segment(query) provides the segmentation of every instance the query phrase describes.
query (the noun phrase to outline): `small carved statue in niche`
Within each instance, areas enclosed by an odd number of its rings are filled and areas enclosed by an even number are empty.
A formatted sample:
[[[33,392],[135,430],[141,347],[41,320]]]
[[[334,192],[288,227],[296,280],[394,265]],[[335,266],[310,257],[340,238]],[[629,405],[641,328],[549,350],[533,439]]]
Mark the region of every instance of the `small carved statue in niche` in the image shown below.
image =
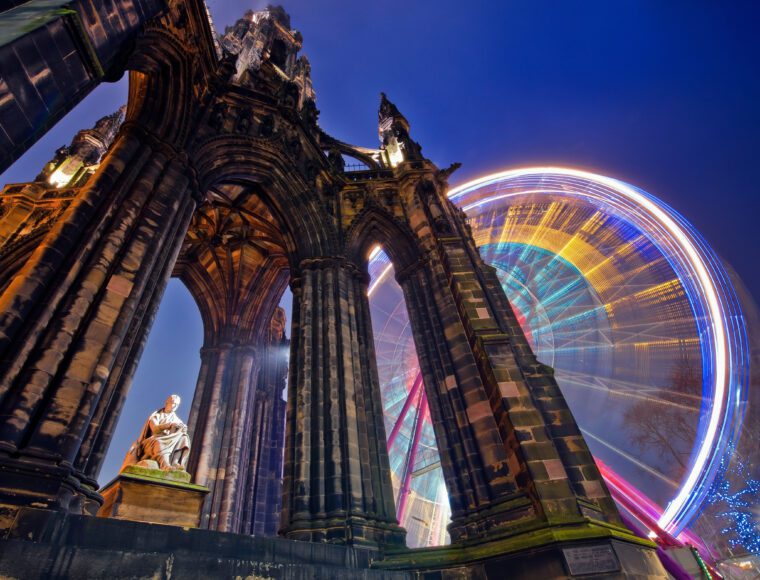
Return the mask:
[[[278,92],[278,99],[284,108],[294,108],[298,103],[300,95],[299,87],[294,83],[289,81],[284,83]]]
[[[179,395],[170,395],[167,399],[163,408],[158,409],[149,416],[138,438],[130,447],[120,471],[131,465],[153,469],[159,469],[165,471],[185,471],[190,451],[190,443],[187,431],[187,427],[177,416],[176,411],[181,401]]]

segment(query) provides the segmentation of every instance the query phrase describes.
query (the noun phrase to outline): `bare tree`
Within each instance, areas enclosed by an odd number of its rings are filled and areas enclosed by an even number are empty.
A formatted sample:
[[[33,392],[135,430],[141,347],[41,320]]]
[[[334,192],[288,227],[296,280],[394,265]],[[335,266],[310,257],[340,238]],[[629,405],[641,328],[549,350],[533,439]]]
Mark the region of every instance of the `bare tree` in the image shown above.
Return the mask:
[[[663,467],[662,471],[674,478],[680,477],[685,469],[696,435],[702,390],[701,375],[688,355],[684,355],[674,365],[668,386],[660,389],[657,393],[658,401],[640,401],[626,411],[624,417],[626,426],[631,432],[631,442],[643,453],[654,453],[662,461]]]

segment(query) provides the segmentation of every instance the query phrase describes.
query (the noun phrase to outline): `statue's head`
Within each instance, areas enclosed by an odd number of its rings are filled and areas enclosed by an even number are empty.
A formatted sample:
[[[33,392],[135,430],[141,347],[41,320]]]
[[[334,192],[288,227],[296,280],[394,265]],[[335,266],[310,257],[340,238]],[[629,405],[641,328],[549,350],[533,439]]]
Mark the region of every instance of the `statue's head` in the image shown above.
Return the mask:
[[[164,411],[168,413],[175,411],[180,406],[181,398],[177,395],[172,393],[167,399],[165,403]]]

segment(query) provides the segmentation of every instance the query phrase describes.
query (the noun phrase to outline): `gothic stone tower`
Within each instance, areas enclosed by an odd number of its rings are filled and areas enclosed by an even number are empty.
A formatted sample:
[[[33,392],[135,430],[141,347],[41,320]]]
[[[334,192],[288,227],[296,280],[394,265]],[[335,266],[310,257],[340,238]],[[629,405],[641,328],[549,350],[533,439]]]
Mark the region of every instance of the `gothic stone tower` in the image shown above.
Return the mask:
[[[587,549],[612,577],[663,574],[649,545],[622,528],[617,510],[549,368],[535,359],[493,269],[482,261],[463,215],[446,197],[447,179],[456,166],[441,170],[424,157],[405,116],[382,94],[379,111],[379,149],[356,147],[332,138],[320,128],[308,60],[298,56],[303,40],[281,7],[248,13],[216,40],[202,1],[174,0],[150,13],[141,5],[129,42],[107,44],[111,74],[130,71],[128,107],[77,137],[71,147],[60,150],[35,183],[7,186],[0,201],[0,524],[9,546],[30,537],[59,555],[73,525],[84,543],[100,499],[96,477],[165,286],[172,274],[184,281],[200,308],[205,332],[201,369],[190,414],[193,448],[190,466],[196,481],[211,488],[201,523],[209,530],[247,534],[271,531],[280,510],[279,535],[298,542],[272,544],[268,557],[286,550],[304,566],[342,559],[342,566],[380,568],[378,574],[417,570],[432,577],[443,569],[502,578],[506,565],[515,577],[560,577],[578,573],[577,550]],[[450,548],[405,550],[404,533],[396,519],[367,292],[369,251],[380,243],[391,258],[406,300],[451,504]],[[286,285],[293,291],[287,409],[278,393],[284,381],[284,321],[276,306]],[[189,536],[175,536],[166,550],[192,545],[197,550],[223,550],[234,542],[218,532],[200,545]],[[174,562],[199,575],[202,556],[192,550]],[[98,40],[97,16],[75,3],[85,16],[85,33]],[[119,534],[120,521],[99,522],[98,535]],[[32,108],[23,91],[11,92],[4,102]],[[58,557],[58,574],[72,573],[75,558]],[[135,552],[142,532],[139,526],[129,534]],[[6,557],[0,563],[4,574],[13,568]],[[297,577],[296,567],[278,577]]]

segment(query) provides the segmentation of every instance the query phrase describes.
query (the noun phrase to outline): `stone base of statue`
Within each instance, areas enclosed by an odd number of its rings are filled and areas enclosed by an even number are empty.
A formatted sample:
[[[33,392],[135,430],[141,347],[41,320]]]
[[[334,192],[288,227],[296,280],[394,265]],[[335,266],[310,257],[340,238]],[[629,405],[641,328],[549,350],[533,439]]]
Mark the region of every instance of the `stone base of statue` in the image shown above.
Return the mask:
[[[190,483],[190,474],[184,471],[164,471],[151,466],[133,465],[126,468],[113,480],[99,491],[105,500],[97,515],[101,517],[194,528],[199,526],[200,513],[208,488]]]

